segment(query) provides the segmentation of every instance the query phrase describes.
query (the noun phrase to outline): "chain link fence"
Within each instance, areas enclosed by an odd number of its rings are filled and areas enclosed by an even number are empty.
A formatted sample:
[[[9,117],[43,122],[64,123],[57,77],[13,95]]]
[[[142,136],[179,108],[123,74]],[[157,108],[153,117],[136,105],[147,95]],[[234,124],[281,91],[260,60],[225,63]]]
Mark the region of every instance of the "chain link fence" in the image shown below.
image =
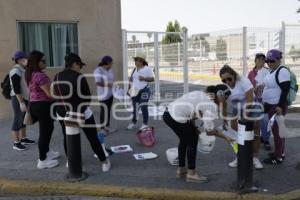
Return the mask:
[[[169,99],[176,98],[184,93],[212,84],[221,83],[218,74],[220,69],[224,64],[228,64],[236,70],[240,75],[246,75],[254,66],[255,53],[267,53],[268,50],[276,48],[281,50],[284,54],[283,63],[289,67],[297,76],[300,81],[300,25],[291,25],[283,23],[280,28],[268,28],[246,27],[206,33],[194,34],[188,37],[186,33],[145,32],[123,31],[124,73],[124,80],[127,80],[131,74],[134,64],[132,57],[136,56],[142,50],[146,56],[150,66],[155,72],[157,82],[151,83],[153,93],[152,100],[157,102]]]

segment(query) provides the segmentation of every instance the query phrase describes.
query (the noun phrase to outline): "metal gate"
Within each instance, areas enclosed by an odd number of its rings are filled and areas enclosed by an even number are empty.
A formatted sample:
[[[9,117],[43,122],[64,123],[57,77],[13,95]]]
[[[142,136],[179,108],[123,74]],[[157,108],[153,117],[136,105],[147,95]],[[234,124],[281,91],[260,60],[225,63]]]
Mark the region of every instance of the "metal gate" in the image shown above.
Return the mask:
[[[155,75],[155,82],[150,84],[151,92],[150,102],[157,104],[165,101],[169,101],[177,98],[183,94],[188,92],[188,75],[187,42],[187,35],[183,32],[176,33],[172,32],[149,32],[129,31],[123,30],[123,80],[127,80],[135,66],[133,58],[139,53],[141,52],[145,55],[150,67],[153,68]],[[170,41],[174,41],[171,44]]]
[[[280,49],[283,53],[282,63],[291,68],[297,76],[299,82],[300,78],[300,24],[285,24],[283,21],[281,27],[271,28],[244,27],[240,28],[213,32],[195,34],[188,37],[186,33],[151,32],[129,31],[123,30],[123,80],[127,80],[134,66],[133,57],[140,51],[144,51],[150,66],[155,71],[155,83],[151,84],[152,93],[151,97],[151,101],[156,103],[173,100],[177,98],[183,94],[193,90],[198,90],[208,85],[220,83],[220,79],[218,75],[219,70],[224,64],[228,64],[236,70],[240,74],[246,76],[253,67],[256,53],[266,53],[271,49]],[[300,98],[298,98],[295,104],[300,103]],[[165,40],[173,40],[171,43]]]

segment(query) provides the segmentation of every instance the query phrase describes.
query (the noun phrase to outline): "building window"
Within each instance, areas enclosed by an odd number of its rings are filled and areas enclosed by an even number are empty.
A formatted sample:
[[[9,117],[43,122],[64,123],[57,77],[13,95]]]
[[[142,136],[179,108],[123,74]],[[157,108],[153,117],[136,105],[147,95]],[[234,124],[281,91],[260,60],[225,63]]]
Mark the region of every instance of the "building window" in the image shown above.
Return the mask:
[[[71,52],[78,54],[78,32],[76,23],[54,23],[18,22],[19,48],[26,52],[30,52],[33,50],[38,50],[44,53],[46,56],[47,65],[51,67],[64,66],[64,59],[65,55]]]

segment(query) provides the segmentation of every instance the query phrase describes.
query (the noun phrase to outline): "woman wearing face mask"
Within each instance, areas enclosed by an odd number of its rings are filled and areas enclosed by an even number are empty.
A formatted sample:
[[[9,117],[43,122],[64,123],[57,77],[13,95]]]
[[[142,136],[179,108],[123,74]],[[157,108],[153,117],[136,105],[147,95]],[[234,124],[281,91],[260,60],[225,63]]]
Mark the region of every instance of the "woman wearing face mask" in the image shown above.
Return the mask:
[[[62,128],[63,135],[64,139],[64,148],[67,157],[68,153],[66,139],[66,127],[63,120],[67,112],[67,111],[78,112],[84,114],[85,118],[85,125],[89,126],[82,128],[94,152],[102,163],[102,171],[107,172],[110,170],[111,166],[109,159],[106,157],[102,147],[98,139],[97,134],[97,130],[95,121],[92,110],[90,109],[88,105],[91,101],[91,94],[89,86],[87,81],[84,75],[80,72],[82,68],[85,64],[81,60],[79,56],[73,53],[71,53],[65,57],[65,70],[57,74],[54,79],[54,92],[55,96],[60,97],[56,100],[61,104],[58,106],[56,106],[56,113]],[[69,104],[71,107],[66,106]],[[65,97],[69,95],[71,97]],[[64,83],[69,83],[69,85]]]
[[[113,101],[113,94],[112,89],[114,81],[114,74],[112,69],[113,61],[112,57],[110,56],[104,56],[96,69],[95,68],[94,75],[97,87],[97,91],[98,97],[100,101],[100,115],[101,133],[107,134],[116,132],[116,129],[110,127],[110,114]]]
[[[265,111],[270,119],[275,113],[278,115],[285,115],[287,111],[287,96],[289,91],[290,85],[290,74],[287,68],[281,65],[282,54],[279,50],[273,49],[268,52],[266,58],[266,62],[271,70],[264,79],[264,83],[265,87],[262,95]],[[264,160],[264,164],[271,164],[276,165],[282,163],[285,157],[284,152],[285,140],[284,138],[280,138],[279,133],[278,126],[276,119],[272,127],[272,131],[274,138],[275,153],[269,153],[270,157]]]
[[[27,65],[27,55],[21,51],[17,51],[14,55],[13,59],[15,64],[9,73],[10,81],[12,90],[11,91],[11,100],[14,116],[12,128],[12,135],[14,142],[13,149],[22,151],[27,149],[27,147],[23,145],[32,144],[36,142],[32,140],[29,140],[26,136],[26,128],[23,123],[26,110],[27,112],[28,99],[29,97],[28,92],[28,88],[26,84],[25,77],[25,69]]]
[[[52,168],[58,165],[60,163],[55,159],[60,156],[59,152],[50,151],[49,146],[53,131],[54,127],[53,120],[51,116],[51,106],[53,102],[51,95],[50,89],[51,81],[47,75],[42,71],[46,69],[46,60],[45,56],[42,52],[38,51],[32,51],[29,58],[28,62],[28,66],[26,69],[26,81],[29,87],[30,99],[30,112],[33,118],[38,121],[39,125],[39,138],[38,142],[39,154],[39,158],[37,166],[38,169]]]

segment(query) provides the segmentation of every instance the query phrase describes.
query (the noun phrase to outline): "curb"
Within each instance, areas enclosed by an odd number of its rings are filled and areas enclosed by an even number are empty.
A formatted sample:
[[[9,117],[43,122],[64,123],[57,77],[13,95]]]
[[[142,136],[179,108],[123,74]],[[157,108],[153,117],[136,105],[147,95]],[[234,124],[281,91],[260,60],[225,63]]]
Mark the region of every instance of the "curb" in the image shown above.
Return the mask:
[[[237,193],[227,192],[201,191],[189,190],[161,189],[157,189],[133,187],[124,187],[105,185],[95,184],[73,183],[54,181],[37,181],[15,180],[0,178],[0,193],[7,194],[13,194],[34,196],[65,195],[110,197],[142,199],[169,200],[261,200],[291,200],[300,199],[300,190],[296,190],[288,193],[279,195],[255,194],[238,195]]]

